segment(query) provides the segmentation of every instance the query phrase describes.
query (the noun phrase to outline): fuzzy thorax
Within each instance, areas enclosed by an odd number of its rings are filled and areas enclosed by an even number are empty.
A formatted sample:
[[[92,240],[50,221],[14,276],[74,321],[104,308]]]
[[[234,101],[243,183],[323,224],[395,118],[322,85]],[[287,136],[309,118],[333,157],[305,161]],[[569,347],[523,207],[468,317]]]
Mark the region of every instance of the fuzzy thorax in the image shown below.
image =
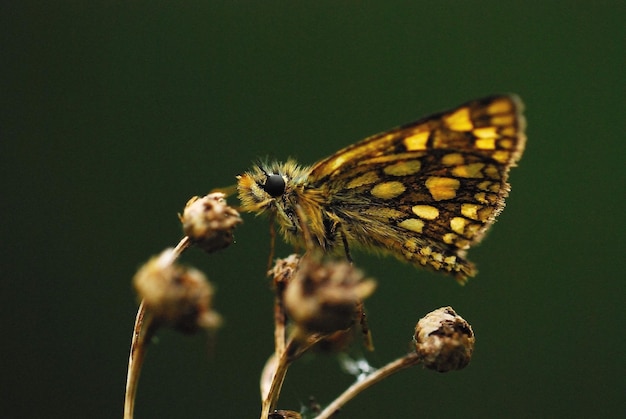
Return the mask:
[[[269,164],[265,163],[257,164],[249,171],[237,177],[238,181],[237,187],[242,211],[262,214],[269,212],[279,226],[281,232],[286,239],[292,243],[304,244],[304,228],[311,234],[311,239],[322,247],[327,249],[328,245],[325,241],[325,230],[322,214],[321,199],[323,195],[316,189],[307,184],[310,172],[310,167],[301,167],[292,159],[284,163],[274,162]],[[278,191],[272,183],[276,175],[281,176],[284,183],[284,189]]]

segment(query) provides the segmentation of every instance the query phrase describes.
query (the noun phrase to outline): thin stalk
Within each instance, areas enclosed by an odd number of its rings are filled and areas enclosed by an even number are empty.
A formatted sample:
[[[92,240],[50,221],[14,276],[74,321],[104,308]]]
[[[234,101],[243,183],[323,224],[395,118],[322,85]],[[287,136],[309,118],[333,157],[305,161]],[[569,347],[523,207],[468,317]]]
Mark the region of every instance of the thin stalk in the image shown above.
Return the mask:
[[[275,352],[278,357],[281,357],[285,351],[286,322],[286,317],[284,308],[282,300],[282,296],[275,296],[274,313],[274,322],[275,326],[274,330]]]
[[[124,408],[124,419],[132,419],[134,414],[134,408],[139,378],[147,349],[147,347],[156,329],[156,325],[150,312],[146,310],[143,299],[138,308],[132,336],[127,375]],[[173,263],[191,244],[190,238],[185,235],[174,249],[170,263]]]
[[[145,309],[144,304],[142,300],[138,310],[132,336],[128,367],[124,408],[124,419],[132,419],[134,414],[134,407],[138,383],[148,343],[152,335],[153,325],[152,316]]]
[[[286,375],[288,369],[291,364],[305,353],[309,349],[326,336],[324,335],[310,335],[306,337],[298,336],[299,332],[295,331],[287,343],[284,351],[278,359],[268,393],[262,404],[261,419],[267,419],[270,412],[275,410]]]
[[[354,383],[322,411],[315,419],[329,419],[335,414],[349,401],[366,389],[395,373],[402,370],[415,365],[421,361],[415,352],[413,352],[395,360],[375,371],[369,374],[364,378]]]
[[[185,250],[191,246],[191,241],[189,237],[188,236],[184,236],[180,241],[176,247],[174,249],[175,257],[178,258]]]

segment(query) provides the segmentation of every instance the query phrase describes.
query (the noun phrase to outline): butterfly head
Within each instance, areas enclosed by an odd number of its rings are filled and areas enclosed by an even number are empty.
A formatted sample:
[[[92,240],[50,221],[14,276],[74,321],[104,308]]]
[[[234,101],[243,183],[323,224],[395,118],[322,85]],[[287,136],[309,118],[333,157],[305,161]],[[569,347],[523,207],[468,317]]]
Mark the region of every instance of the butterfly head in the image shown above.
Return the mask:
[[[269,164],[265,163],[256,164],[251,170],[237,176],[238,182],[237,189],[243,211],[261,213],[268,211],[276,212],[280,216],[288,217],[285,211],[289,206],[290,199],[302,184],[301,180],[305,179],[307,170],[300,167],[294,161],[290,160],[285,163],[274,162]]]

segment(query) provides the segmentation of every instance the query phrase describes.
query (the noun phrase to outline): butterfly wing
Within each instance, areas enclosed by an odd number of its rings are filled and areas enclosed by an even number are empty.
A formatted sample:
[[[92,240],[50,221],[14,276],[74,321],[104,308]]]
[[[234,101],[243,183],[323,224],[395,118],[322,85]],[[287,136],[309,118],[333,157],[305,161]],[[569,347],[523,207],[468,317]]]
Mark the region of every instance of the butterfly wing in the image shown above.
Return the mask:
[[[507,181],[509,170],[521,157],[525,143],[523,105],[516,95],[501,95],[471,101],[454,109],[429,116],[420,120],[371,137],[343,149],[312,167],[308,180],[311,190],[323,190],[329,201],[324,206],[340,226],[342,233],[351,241],[390,252],[403,259],[438,270],[448,271],[461,280],[476,274],[473,265],[464,259],[465,250],[480,240],[502,210],[509,188]]]

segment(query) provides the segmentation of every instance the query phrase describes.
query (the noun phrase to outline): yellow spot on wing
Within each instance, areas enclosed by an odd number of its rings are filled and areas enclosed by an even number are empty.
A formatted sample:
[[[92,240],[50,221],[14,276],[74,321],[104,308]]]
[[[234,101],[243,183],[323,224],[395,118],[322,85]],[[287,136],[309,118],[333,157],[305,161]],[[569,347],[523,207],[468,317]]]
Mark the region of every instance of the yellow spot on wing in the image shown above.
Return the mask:
[[[489,191],[491,186],[492,182],[487,180],[482,182],[477,185],[478,189],[485,190]]]
[[[394,154],[379,156],[362,160],[359,164],[379,164],[391,162],[397,162],[398,160],[409,159],[413,159],[421,157],[426,155],[428,153],[422,152],[410,152],[406,153],[402,153]]]
[[[475,145],[478,149],[487,150],[494,150],[495,148],[495,138],[480,138],[475,141]]]
[[[428,130],[423,132],[419,132],[413,135],[409,136],[404,139],[404,143],[407,151],[421,151],[427,149],[427,144],[430,133]]]
[[[350,189],[369,184],[373,183],[379,180],[377,173],[372,171],[366,173],[351,180],[346,186],[346,188]]]
[[[512,104],[509,98],[500,98],[502,99],[495,100],[488,106],[487,111],[490,114],[511,113],[512,109]]]
[[[514,144],[512,140],[510,139],[502,139],[498,141],[498,146],[499,144],[500,148],[508,149],[512,149],[514,146]]]
[[[492,158],[501,163],[506,163],[510,158],[510,152],[503,150],[497,150],[499,151],[495,151],[492,155]]]
[[[478,128],[474,129],[472,132],[476,137],[481,138],[493,138],[497,137],[497,127],[491,126],[490,127],[486,127]]]
[[[469,131],[474,128],[470,117],[469,108],[463,107],[453,113],[443,118],[446,124],[451,130],[460,131]]]
[[[385,199],[389,199],[394,198],[402,194],[407,188],[401,182],[397,181],[391,181],[387,182],[380,183],[373,187],[371,191],[372,195],[378,198]]]
[[[482,206],[475,204],[467,203],[463,203],[461,207],[461,212],[465,217],[476,220],[478,219],[478,210],[482,208]]]
[[[404,176],[416,173],[420,171],[421,167],[421,160],[411,160],[409,161],[404,161],[389,165],[384,168],[384,173],[391,175],[398,176]]]
[[[451,229],[455,232],[462,235],[464,232],[467,221],[465,218],[459,217],[455,217],[451,219],[450,224]]]
[[[456,256],[454,255],[452,255],[445,258],[444,259],[444,263],[448,265],[454,265],[456,262]]]
[[[411,218],[405,220],[398,224],[398,226],[408,230],[413,231],[418,233],[422,233],[422,230],[424,226],[424,222],[422,220],[418,219]]]
[[[474,163],[455,167],[451,171],[454,176],[466,178],[482,178],[483,176],[481,171],[485,165],[484,163]]]
[[[504,136],[507,136],[512,137],[517,135],[517,129],[513,126],[506,126],[508,127],[504,127],[500,128],[500,134]]]
[[[486,197],[486,193],[484,192],[479,192],[474,195],[474,198],[479,202],[486,204],[489,202]]]
[[[449,166],[461,165],[464,164],[465,160],[462,154],[458,153],[451,153],[443,156],[441,160],[442,164]]]
[[[515,115],[508,114],[506,115],[501,115],[493,116],[490,121],[493,125],[500,126],[509,126],[514,124],[515,122]]]
[[[433,176],[426,179],[425,185],[433,198],[436,201],[454,198],[456,196],[456,192],[460,185],[460,183],[458,179],[442,177],[437,177]]]
[[[423,219],[432,220],[436,219],[439,215],[439,211],[436,207],[428,205],[416,205],[412,207],[413,213],[419,217]]]
[[[455,233],[447,233],[443,235],[443,239],[444,243],[449,244],[453,244],[458,237]]]
[[[500,175],[498,169],[495,165],[487,165],[483,171],[486,176],[492,179],[496,179],[496,180],[500,179]],[[509,154],[506,152],[505,152],[505,153]]]

